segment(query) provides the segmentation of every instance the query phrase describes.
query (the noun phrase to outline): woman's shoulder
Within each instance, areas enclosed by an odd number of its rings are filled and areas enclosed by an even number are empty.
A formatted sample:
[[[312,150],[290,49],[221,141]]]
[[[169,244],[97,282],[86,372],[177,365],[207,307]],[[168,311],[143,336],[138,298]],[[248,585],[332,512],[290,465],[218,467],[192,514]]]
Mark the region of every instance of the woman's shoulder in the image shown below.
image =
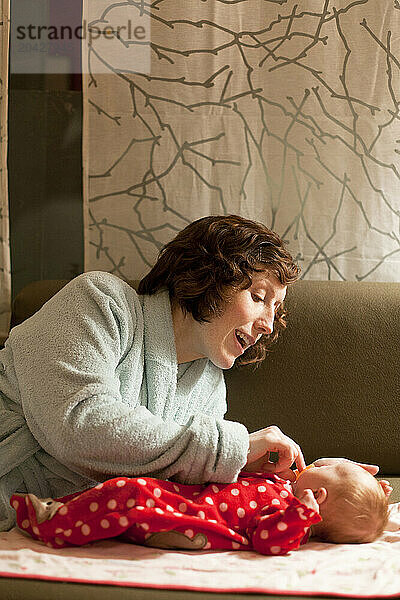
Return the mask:
[[[102,284],[115,286],[116,285],[123,284],[128,285],[123,279],[113,274],[106,271],[96,270],[85,272],[75,277],[70,283],[74,282],[79,283],[86,284],[90,282],[103,285]]]
[[[120,316],[125,315],[130,318],[137,318],[142,311],[140,299],[133,287],[116,275],[103,271],[90,271],[81,274],[70,281],[54,296],[46,304],[49,310],[65,313],[70,311],[85,314],[97,314],[99,307],[103,313],[111,311]]]
[[[89,271],[79,275],[69,282],[66,287],[70,292],[74,289],[87,290],[97,290],[106,294],[112,297],[120,294],[137,296],[135,289],[126,281],[119,277],[111,273],[104,271]]]

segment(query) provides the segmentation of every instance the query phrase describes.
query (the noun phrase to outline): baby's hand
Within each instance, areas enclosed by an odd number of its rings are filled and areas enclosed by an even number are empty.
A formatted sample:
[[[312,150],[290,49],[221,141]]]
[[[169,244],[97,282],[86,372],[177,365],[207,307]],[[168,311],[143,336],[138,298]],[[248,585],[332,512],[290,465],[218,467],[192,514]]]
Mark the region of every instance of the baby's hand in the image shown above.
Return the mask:
[[[311,489],[305,489],[302,494],[298,498],[299,501],[312,510],[318,514],[319,514],[319,505],[317,502]]]

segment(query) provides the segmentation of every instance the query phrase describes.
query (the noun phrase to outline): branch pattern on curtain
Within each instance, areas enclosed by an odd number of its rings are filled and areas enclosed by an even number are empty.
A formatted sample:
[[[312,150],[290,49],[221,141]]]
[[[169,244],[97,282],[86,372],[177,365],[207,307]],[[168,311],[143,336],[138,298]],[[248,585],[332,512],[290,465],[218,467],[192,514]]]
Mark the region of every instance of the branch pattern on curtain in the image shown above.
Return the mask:
[[[9,240],[8,197],[7,158],[7,140],[8,88],[9,31],[9,0],[2,0],[0,4],[1,15],[0,28],[0,145],[0,344],[4,341],[8,334],[9,329],[11,306],[11,281]]]
[[[283,236],[302,267],[304,279],[400,281],[400,4],[398,0],[243,0],[127,1],[116,4],[108,0],[84,1],[84,20],[112,25],[147,13],[151,22],[151,72],[144,73],[121,72],[94,41],[85,55],[89,65],[84,87],[85,246],[85,269],[103,269],[127,278],[140,278],[154,262],[159,248],[189,222],[207,214],[238,214],[264,222]],[[135,51],[135,44],[125,44],[124,51]],[[98,73],[106,66],[110,73]]]

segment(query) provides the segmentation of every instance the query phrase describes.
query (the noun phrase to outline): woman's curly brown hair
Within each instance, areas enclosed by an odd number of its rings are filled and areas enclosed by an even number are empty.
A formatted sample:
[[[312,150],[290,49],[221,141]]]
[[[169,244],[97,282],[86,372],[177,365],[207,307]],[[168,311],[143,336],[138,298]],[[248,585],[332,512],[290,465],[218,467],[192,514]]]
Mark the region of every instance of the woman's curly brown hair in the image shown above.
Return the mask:
[[[138,294],[152,294],[163,288],[168,288],[171,301],[178,302],[185,314],[190,313],[197,322],[209,322],[214,318],[222,315],[226,306],[237,292],[251,287],[253,273],[266,271],[275,275],[282,285],[291,284],[299,278],[300,271],[278,235],[261,223],[246,219],[236,215],[208,216],[197,220],[187,226],[171,241],[162,248],[156,263],[149,273],[139,282]],[[266,356],[268,348],[286,326],[286,313],[283,305],[277,310],[273,332],[269,335],[263,335],[257,343],[244,352],[235,362],[240,365],[260,363]]]

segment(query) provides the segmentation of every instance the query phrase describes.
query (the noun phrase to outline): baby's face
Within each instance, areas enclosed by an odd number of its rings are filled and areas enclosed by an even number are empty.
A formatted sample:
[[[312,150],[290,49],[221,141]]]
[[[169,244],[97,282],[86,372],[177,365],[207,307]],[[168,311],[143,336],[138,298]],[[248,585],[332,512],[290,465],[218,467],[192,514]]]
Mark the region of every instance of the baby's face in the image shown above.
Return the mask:
[[[316,461],[318,465],[307,469],[300,473],[296,482],[292,484],[295,496],[300,497],[305,489],[310,489],[315,492],[320,488],[332,489],[344,480],[350,478],[359,482],[360,486],[379,486],[377,480],[363,468],[351,462],[340,462],[332,464],[320,464],[320,461]]]

